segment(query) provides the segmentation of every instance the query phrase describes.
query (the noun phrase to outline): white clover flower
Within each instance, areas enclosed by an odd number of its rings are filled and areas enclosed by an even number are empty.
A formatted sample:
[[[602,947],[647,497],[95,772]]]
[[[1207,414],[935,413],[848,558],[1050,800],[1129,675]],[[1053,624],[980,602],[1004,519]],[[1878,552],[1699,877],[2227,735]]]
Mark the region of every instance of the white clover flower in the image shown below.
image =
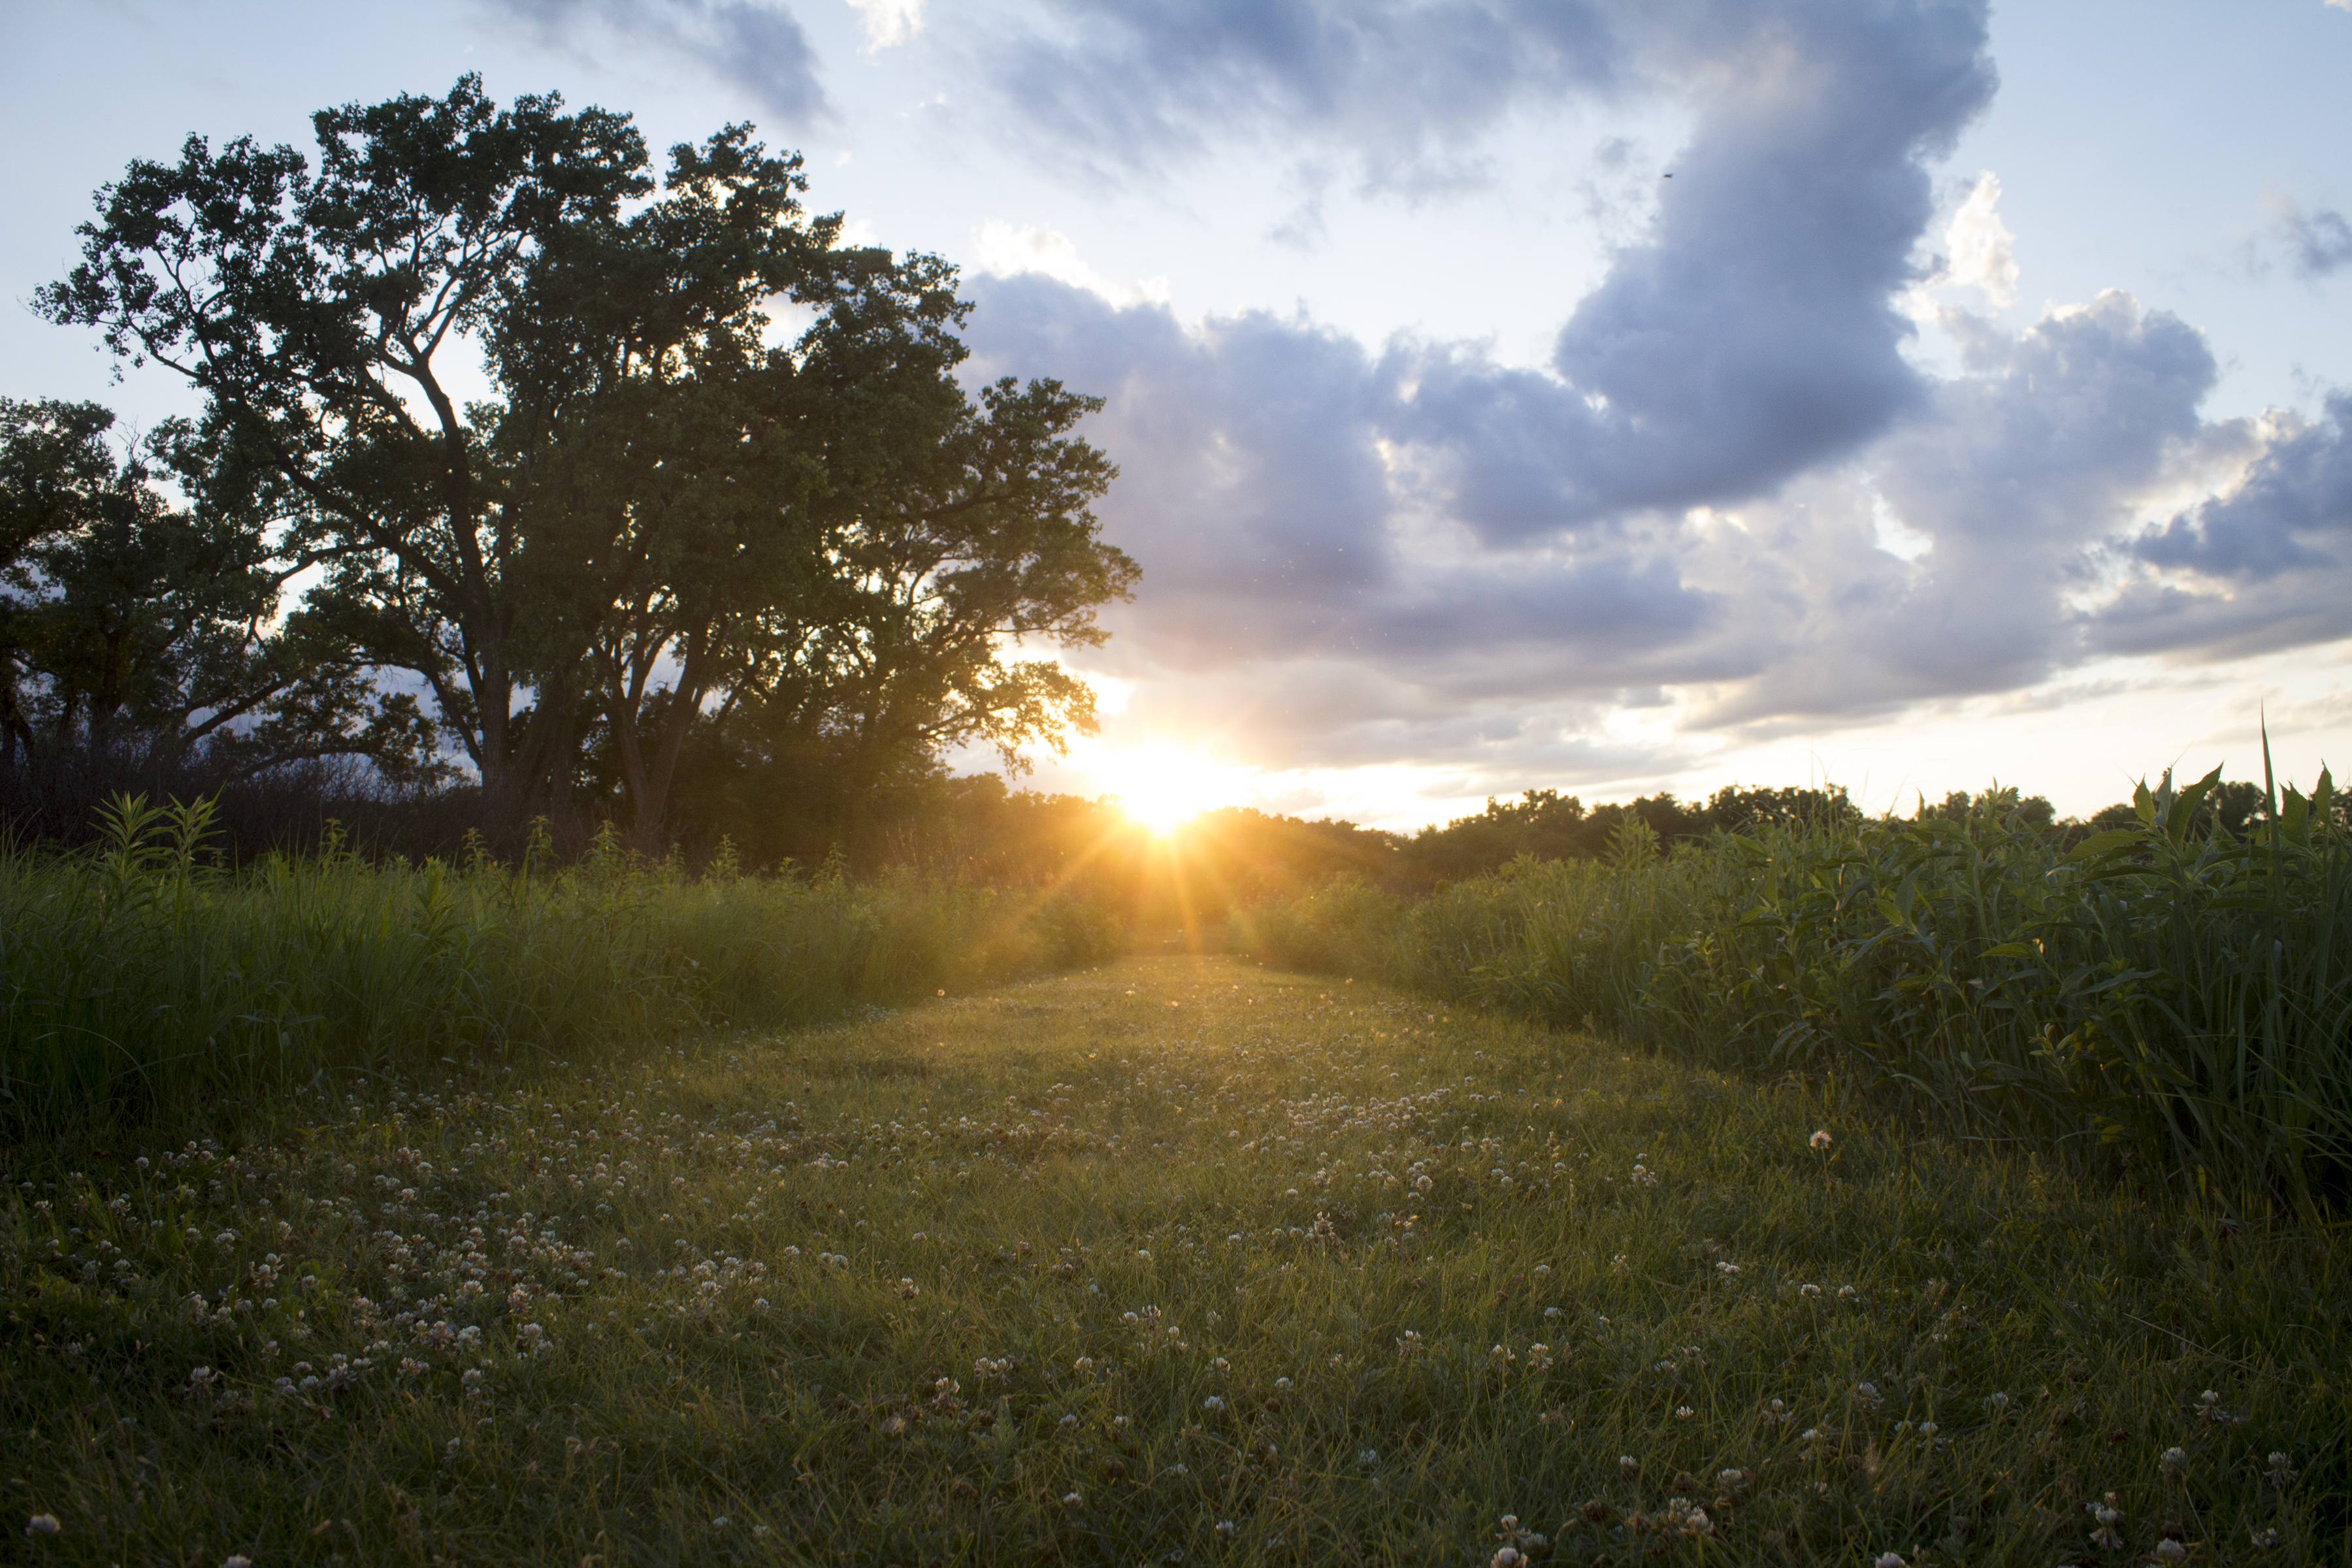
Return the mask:
[[[2167,1537],[2157,1542],[2152,1552],[2156,1560],[2162,1563],[2180,1563],[2188,1557],[2188,1549],[2179,1542]]]
[[[2107,1550],[2119,1550],[2123,1544],[2123,1539],[2114,1527],[2126,1517],[2116,1505],[2116,1493],[2108,1492],[2102,1502],[2086,1503],[2085,1508],[2099,1527],[2090,1537],[2094,1544]]]
[[[63,1527],[56,1515],[48,1513],[38,1513],[31,1516],[25,1531],[26,1537],[35,1537],[58,1534]]]
[[[2284,1451],[2273,1451],[2268,1457],[2267,1479],[2273,1487],[2282,1489],[2294,1481],[2299,1475]]]
[[[1213,1412],[1223,1411],[1226,1406],[1226,1401],[1223,1396],[1212,1394],[1203,1399],[1202,1405],[1203,1410]]]
[[[1896,1552],[1889,1551],[1878,1556],[1874,1562],[1874,1568],[1908,1568],[1906,1560]],[[1826,1134],[1816,1134],[1817,1137],[1826,1141]]]
[[[1809,1141],[1809,1146],[1816,1151],[1830,1148],[1833,1141],[1831,1134],[1825,1130],[1820,1130],[1812,1133]]]
[[[2160,1469],[2168,1477],[2177,1478],[2186,1471],[2189,1457],[2185,1450],[2179,1447],[2172,1447],[2164,1451],[2159,1459]]]
[[[1693,1407],[1684,1405],[1677,1408],[1674,1414],[1677,1419],[1689,1419],[1695,1416],[1696,1413]]]

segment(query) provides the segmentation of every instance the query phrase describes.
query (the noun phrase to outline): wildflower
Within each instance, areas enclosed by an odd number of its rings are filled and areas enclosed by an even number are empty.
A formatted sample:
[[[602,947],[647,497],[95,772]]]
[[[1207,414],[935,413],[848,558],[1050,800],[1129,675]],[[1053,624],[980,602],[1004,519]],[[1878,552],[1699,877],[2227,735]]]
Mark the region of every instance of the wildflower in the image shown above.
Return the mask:
[[[2155,1546],[2154,1556],[2159,1563],[2177,1563],[2184,1561],[2189,1554],[2186,1546],[2179,1541],[2167,1538],[2158,1540]]]
[[[1506,1545],[1499,1548],[1490,1559],[1490,1568],[1517,1568],[1527,1561],[1515,1546]]]
[[[1380,1457],[1377,1450],[1370,1448],[1366,1448],[1360,1451],[1356,1461],[1360,1465],[1370,1468],[1377,1465]]]
[[[2189,1457],[2183,1447],[2172,1447],[2164,1451],[2159,1459],[2160,1469],[2168,1478],[2178,1478],[2186,1470]]]
[[[1065,1507],[1075,1510],[1083,1507],[1083,1498],[1081,1493],[1076,1490],[1072,1490],[1065,1495],[1061,1500]]]
[[[251,1560],[241,1554],[232,1554],[225,1560],[223,1568],[251,1568]]]
[[[1838,1293],[1839,1300],[1853,1300],[1858,1298],[1859,1293],[1855,1287],[1848,1285],[1840,1287]]]
[[[2104,1501],[2085,1504],[2085,1508],[2099,1527],[2091,1536],[2093,1544],[2107,1550],[2120,1550],[2124,1543],[2123,1539],[2114,1527],[2126,1517],[2116,1506],[2116,1493],[2106,1493]]]
[[[1854,1391],[1855,1402],[1868,1408],[1874,1408],[1882,1403],[1882,1397],[1873,1384],[1865,1382],[1857,1384]],[[2004,1404],[2007,1397],[2001,1396]]]
[[[1997,1415],[2006,1409],[2011,1402],[2010,1395],[2004,1392],[1997,1392],[1984,1398],[1983,1406],[1988,1415]]]
[[[1769,1401],[1764,1415],[1765,1424],[1771,1426],[1786,1425],[1794,1419],[1793,1414],[1788,1410],[1784,1401],[1777,1398]]]
[[[1235,1535],[1237,1527],[1234,1521],[1226,1520],[1218,1522],[1214,1527],[1214,1533],[1229,1539]]]
[[[1741,1272],[1740,1265],[1727,1261],[1721,1261],[1715,1264],[1718,1273],[1727,1277],[1736,1276]]]
[[[1623,1476],[1630,1479],[1637,1474],[1640,1468],[1639,1462],[1635,1457],[1629,1455],[1621,1455],[1618,1461],[1620,1470]]]
[[[28,1537],[58,1534],[62,1529],[60,1522],[54,1514],[42,1513],[31,1516],[25,1532]]]
[[[1531,1371],[1547,1371],[1552,1364],[1550,1347],[1542,1343],[1530,1344],[1526,1359],[1528,1368]]]
[[[1624,1274],[1630,1272],[1630,1262],[1627,1255],[1622,1253],[1613,1256],[1610,1267],[1613,1274]]]
[[[2275,1450],[2268,1456],[2267,1479],[2274,1488],[2283,1489],[2296,1479],[2298,1473],[2292,1465],[2288,1454]]]
[[[1908,1568],[1906,1560],[1896,1552],[1890,1551],[1880,1554],[1874,1561],[1874,1568]],[[1817,1134],[1818,1138],[1826,1141],[1826,1134]]]
[[[723,1531],[730,1527],[730,1520],[729,1516],[721,1515],[713,1517],[710,1523],[714,1529]]]
[[[1677,1419],[1690,1419],[1696,1414],[1694,1408],[1686,1405],[1678,1407],[1674,1413]]]
[[[2258,1549],[2265,1549],[2276,1545],[2282,1537],[2280,1531],[2274,1528],[2265,1528],[2252,1531],[2251,1538],[2252,1545]]]
[[[1227,1401],[1222,1396],[1213,1394],[1205,1398],[1202,1403],[1202,1408],[1207,1411],[1217,1412],[1225,1409]]]
[[[1800,1295],[1808,1298],[1818,1298],[1822,1293],[1820,1287],[1814,1284],[1807,1283],[1800,1286]]]

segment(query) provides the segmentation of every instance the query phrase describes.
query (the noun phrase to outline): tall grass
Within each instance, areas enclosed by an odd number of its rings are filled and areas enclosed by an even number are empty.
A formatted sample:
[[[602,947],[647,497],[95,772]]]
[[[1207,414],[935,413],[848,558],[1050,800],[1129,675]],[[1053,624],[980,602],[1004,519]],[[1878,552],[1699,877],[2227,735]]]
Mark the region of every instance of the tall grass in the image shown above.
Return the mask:
[[[13,1136],[239,1100],[338,1073],[382,1073],[452,1059],[469,1061],[688,1026],[794,1023],[1106,956],[1118,945],[1110,921],[1074,897],[1037,900],[981,888],[735,875],[724,868],[698,879],[625,856],[608,840],[579,864],[554,869],[538,850],[506,867],[478,854],[466,864],[373,865],[341,851],[299,860],[274,855],[238,873],[209,867],[203,853],[208,806],[160,807],[126,796],[110,810],[104,840],[89,854],[0,851],[0,1130]]]
[[[2029,1139],[2136,1161],[2238,1205],[2344,1196],[2352,1177],[2352,848],[2325,774],[2313,796],[2271,787],[2268,820],[2244,839],[2190,831],[2219,772],[2189,788],[2138,791],[2139,822],[2073,846],[2013,816],[1821,824],[1712,837],[1661,858],[1632,823],[1607,861],[1519,862],[1413,905],[1349,888],[1256,915],[1242,940],[1281,963],[1402,980],[1423,990],[1561,1025],[1594,1026],[1734,1069],[1839,1074],[1889,1092],[1962,1137]]]

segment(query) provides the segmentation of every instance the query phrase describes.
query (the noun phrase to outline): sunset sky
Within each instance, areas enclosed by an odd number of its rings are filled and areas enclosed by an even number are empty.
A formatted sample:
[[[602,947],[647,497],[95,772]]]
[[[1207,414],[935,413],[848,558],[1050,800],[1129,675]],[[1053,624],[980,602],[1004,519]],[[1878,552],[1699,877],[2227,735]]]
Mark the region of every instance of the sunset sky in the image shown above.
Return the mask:
[[[942,253],[965,268],[975,377],[1050,375],[1109,401],[1086,431],[1124,470],[1100,514],[1145,574],[1106,647],[1071,658],[1103,694],[1104,734],[1027,782],[1083,794],[1131,789],[1409,828],[1536,785],[1597,799],[1832,781],[1875,810],[1999,778],[2086,814],[2168,766],[2259,777],[2262,715],[2287,777],[2352,753],[2352,0],[2044,0],[2002,8],[1932,0],[431,0],[392,5],[6,0],[0,393],[104,399],[139,424],[191,406],[184,391],[32,316],[32,290],[68,268],[94,187],[194,132],[310,145],[310,110],[448,87],[471,69],[500,100],[540,90],[634,112],[658,147],[744,119],[807,156],[813,209],[843,212],[859,242]]]

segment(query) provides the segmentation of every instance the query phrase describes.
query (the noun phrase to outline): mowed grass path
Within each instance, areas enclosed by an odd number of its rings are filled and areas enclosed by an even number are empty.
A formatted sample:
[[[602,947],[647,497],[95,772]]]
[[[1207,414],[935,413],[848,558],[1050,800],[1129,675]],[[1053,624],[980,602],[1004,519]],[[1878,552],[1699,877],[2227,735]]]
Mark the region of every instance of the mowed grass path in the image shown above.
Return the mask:
[[[274,1127],[216,1146],[18,1158],[5,1208],[4,1560],[39,1563],[1486,1563],[1507,1550],[1553,1562],[2343,1562],[2347,1515],[2347,1247],[2309,1230],[2228,1228],[1999,1152],[1923,1143],[1802,1089],[1736,1081],[1387,993],[1213,959],[1144,959],[818,1032],[652,1047],[636,1058],[467,1075],[445,1085],[299,1101]]]

